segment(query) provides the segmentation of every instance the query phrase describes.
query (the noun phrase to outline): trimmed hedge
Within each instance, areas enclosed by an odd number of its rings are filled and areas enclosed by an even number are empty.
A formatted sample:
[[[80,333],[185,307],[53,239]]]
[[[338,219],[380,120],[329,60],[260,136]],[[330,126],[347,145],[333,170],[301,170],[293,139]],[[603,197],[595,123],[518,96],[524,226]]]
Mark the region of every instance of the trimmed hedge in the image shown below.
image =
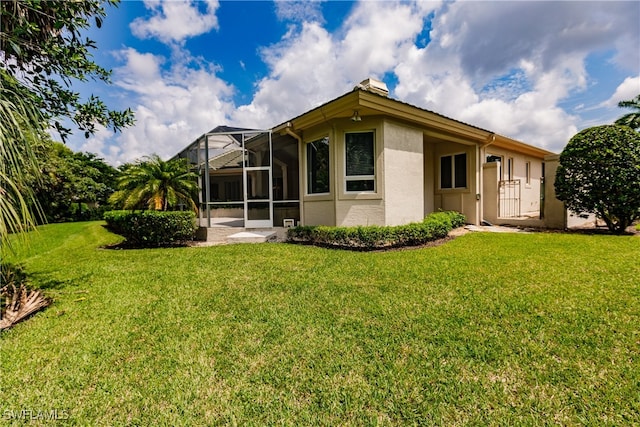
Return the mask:
[[[125,237],[127,244],[136,247],[156,247],[173,245],[193,240],[196,229],[195,214],[190,211],[121,211],[105,211],[104,218],[110,230]]]
[[[304,243],[327,247],[361,250],[372,250],[408,246],[422,245],[435,240],[446,237],[451,230],[465,224],[465,216],[457,212],[448,211],[430,213],[422,222],[396,226],[368,226],[346,227],[312,226],[301,226],[290,228],[288,232],[288,241],[296,243]]]

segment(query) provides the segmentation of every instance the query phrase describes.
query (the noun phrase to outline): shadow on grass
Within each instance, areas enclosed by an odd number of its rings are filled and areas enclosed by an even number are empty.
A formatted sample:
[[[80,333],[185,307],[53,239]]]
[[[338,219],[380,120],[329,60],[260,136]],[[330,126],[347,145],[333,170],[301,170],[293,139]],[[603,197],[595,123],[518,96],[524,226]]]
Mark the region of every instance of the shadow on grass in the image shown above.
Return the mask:
[[[62,280],[55,279],[44,273],[35,273],[27,271],[23,265],[19,264],[3,263],[0,267],[0,283],[4,285],[7,284],[13,284],[17,286],[24,284],[30,288],[44,291],[49,290],[59,290],[71,286],[77,286],[84,281],[89,278],[90,274],[86,274],[82,277],[78,277]]]
[[[122,242],[100,246],[100,249],[117,250],[145,249],[166,248],[172,248],[185,247],[190,246],[190,241],[186,241],[174,242],[164,244],[156,245],[146,245],[138,243],[131,242],[126,240],[126,238]],[[101,226],[110,232],[120,236],[124,238],[121,233],[118,232],[117,228],[111,227],[105,224]]]
[[[170,248],[178,248],[192,246],[189,242],[176,242],[168,244],[153,246],[148,246],[137,244],[132,243],[125,241],[123,242],[101,246],[100,249],[115,250],[147,249]]]

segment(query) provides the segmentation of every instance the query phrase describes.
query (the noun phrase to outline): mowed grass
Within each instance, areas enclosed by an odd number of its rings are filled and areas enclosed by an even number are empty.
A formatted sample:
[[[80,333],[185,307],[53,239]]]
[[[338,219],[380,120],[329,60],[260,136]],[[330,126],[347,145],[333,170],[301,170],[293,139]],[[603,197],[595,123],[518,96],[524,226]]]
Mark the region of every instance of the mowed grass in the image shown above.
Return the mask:
[[[119,240],[96,222],[44,226],[33,238],[31,249],[17,255],[36,284],[56,299],[51,307],[0,336],[0,414],[7,423],[19,411],[64,411],[66,425],[447,425],[640,425],[640,238],[628,236],[471,233],[437,247],[391,252],[359,253],[283,244],[239,245],[143,250],[104,250],[99,246]]]

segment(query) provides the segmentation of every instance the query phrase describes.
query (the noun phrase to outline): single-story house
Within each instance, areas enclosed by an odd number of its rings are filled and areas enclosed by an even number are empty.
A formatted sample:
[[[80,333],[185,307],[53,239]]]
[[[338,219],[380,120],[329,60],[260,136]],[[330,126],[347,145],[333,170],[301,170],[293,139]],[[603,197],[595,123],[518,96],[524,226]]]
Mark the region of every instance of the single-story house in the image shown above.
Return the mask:
[[[554,153],[389,97],[386,84],[373,79],[367,79],[345,94],[270,129],[263,130],[235,128],[220,126],[198,138],[176,156],[188,159],[198,174],[201,188],[199,216],[201,226],[234,225],[248,228],[281,227],[293,224],[342,226],[365,225],[399,225],[422,220],[430,211],[453,210],[463,213],[470,224],[540,221],[544,200],[545,157]]]

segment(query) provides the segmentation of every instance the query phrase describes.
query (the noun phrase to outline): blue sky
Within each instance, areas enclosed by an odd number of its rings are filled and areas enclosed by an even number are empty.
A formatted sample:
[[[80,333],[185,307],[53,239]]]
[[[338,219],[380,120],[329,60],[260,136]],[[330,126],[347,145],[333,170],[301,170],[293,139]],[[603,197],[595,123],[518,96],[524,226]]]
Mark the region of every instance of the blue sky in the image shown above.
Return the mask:
[[[616,106],[619,100],[634,98],[640,91],[640,2],[589,2],[467,1],[458,2],[332,1],[208,1],[123,1],[118,8],[109,8],[102,28],[87,32],[99,44],[94,60],[113,71],[112,86],[93,81],[76,86],[85,97],[92,93],[102,96],[113,109],[133,108],[138,123],[118,134],[103,129],[87,140],[79,133],[67,142],[72,149],[95,153],[116,166],[155,153],[167,159],[204,132],[220,124],[267,129],[344,93],[369,76],[386,81],[392,97],[559,153],[571,136],[583,128],[611,122],[626,112]]]

